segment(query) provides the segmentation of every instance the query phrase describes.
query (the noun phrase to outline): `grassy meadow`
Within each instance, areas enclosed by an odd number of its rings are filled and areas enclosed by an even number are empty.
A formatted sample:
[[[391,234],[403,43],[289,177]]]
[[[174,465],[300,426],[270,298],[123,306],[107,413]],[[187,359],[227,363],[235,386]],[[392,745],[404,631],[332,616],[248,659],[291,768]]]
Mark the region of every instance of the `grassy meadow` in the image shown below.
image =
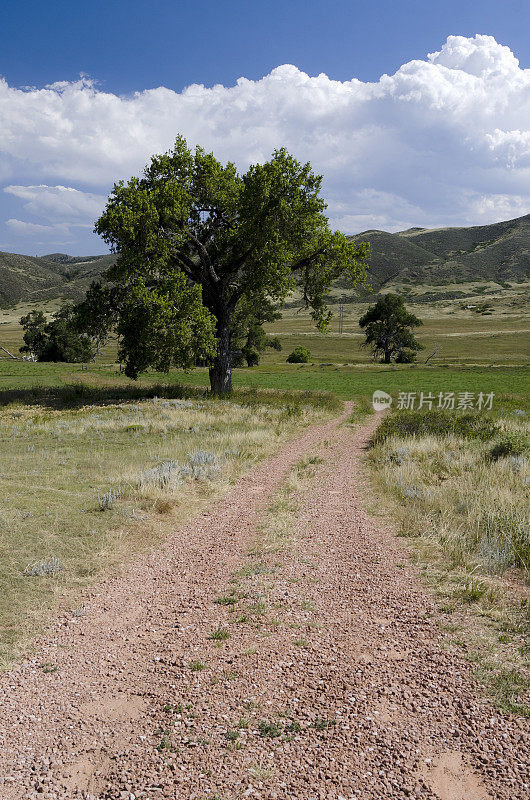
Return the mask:
[[[455,391],[494,392],[496,396],[523,395],[528,392],[530,357],[530,314],[527,301],[530,283],[515,283],[504,289],[497,284],[481,283],[470,285],[407,287],[406,301],[424,323],[418,330],[418,338],[424,348],[419,354],[417,365],[383,366],[372,361],[368,350],[362,346],[363,338],[357,322],[367,305],[344,300],[343,334],[338,333],[338,301],[342,297],[338,289],[331,298],[335,316],[326,335],[316,332],[309,314],[293,302],[283,309],[281,318],[268,326],[268,332],[281,340],[282,351],[266,349],[258,367],[236,369],[234,373],[234,386],[288,390],[331,391],[343,399],[368,398],[377,388],[396,396],[399,391]],[[94,365],[33,364],[0,359],[0,391],[83,383],[91,386],[112,387],[131,385],[115,364],[116,342],[109,343]],[[0,311],[0,345],[16,353],[22,342],[22,331],[17,320],[33,307],[43,307],[37,303]],[[161,383],[208,386],[207,370],[199,369],[187,374],[175,370],[167,374],[145,373],[136,384],[142,388]],[[286,364],[287,355],[298,345],[305,345],[311,352],[311,363],[298,365]],[[452,288],[467,292],[466,299],[419,301],[422,296],[435,297]],[[483,303],[491,304],[487,313],[476,313]],[[50,303],[46,309],[52,313],[58,304]],[[390,286],[392,290],[405,291],[403,286]]]
[[[419,357],[420,362],[437,349],[429,363],[439,364],[530,364],[530,313],[527,300],[530,294],[530,280],[503,286],[492,282],[482,282],[437,286],[419,285],[414,287],[389,284],[384,290],[400,293],[411,310],[423,320],[423,326],[417,330],[418,339],[425,346]],[[303,344],[311,350],[314,363],[329,362],[343,364],[370,363],[370,353],[361,346],[363,337],[357,321],[371,301],[369,294],[364,302],[354,301],[341,289],[334,288],[329,299],[334,316],[327,334],[318,334],[309,314],[294,296],[281,311],[281,318],[268,326],[269,333],[279,336],[283,348],[282,352],[264,351],[263,364],[285,363],[286,356],[297,344]],[[33,309],[42,309],[48,314],[54,313],[60,305],[58,300],[46,302],[22,303],[10,309],[0,309],[0,344],[15,353],[22,342],[22,332],[18,320]],[[111,343],[98,360],[103,363],[113,363],[117,347]],[[455,289],[465,296],[455,299],[444,299],[446,294]],[[339,334],[339,301],[343,306],[343,333]]]

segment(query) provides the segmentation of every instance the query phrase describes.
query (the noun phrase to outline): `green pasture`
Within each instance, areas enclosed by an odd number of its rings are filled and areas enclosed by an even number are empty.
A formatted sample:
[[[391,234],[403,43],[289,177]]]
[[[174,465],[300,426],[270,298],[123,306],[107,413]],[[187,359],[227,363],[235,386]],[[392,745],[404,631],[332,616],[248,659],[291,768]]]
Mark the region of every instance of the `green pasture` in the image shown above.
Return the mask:
[[[417,330],[417,337],[424,349],[419,353],[418,361],[420,366],[429,356],[429,364],[436,366],[452,365],[515,366],[530,365],[530,315],[519,306],[513,307],[506,296],[501,303],[497,300],[490,315],[482,315],[462,307],[463,301],[436,303],[414,306],[413,310],[423,319],[423,326]],[[311,360],[315,365],[330,364],[334,366],[372,364],[370,352],[362,346],[363,336],[357,323],[367,305],[345,303],[342,331],[339,335],[338,304],[331,304],[334,315],[327,335],[318,333],[308,312],[294,307],[283,308],[281,319],[268,326],[269,333],[280,338],[282,351],[266,350],[262,356],[262,367],[287,368],[286,357],[296,346],[303,345],[311,351]],[[0,344],[16,356],[22,343],[22,330],[18,322],[21,315],[31,309],[27,304],[0,312]],[[112,364],[116,360],[117,342],[110,342],[98,358],[98,364]],[[51,313],[56,309],[53,303],[46,310]]]
[[[418,331],[418,338],[425,348],[420,352],[417,365],[384,366],[373,362],[367,349],[362,346],[364,340],[357,323],[367,304],[344,303],[343,332],[339,335],[338,304],[331,304],[334,315],[328,334],[318,333],[308,312],[290,305],[283,309],[281,319],[268,326],[269,332],[279,337],[283,350],[265,350],[259,367],[234,369],[234,386],[289,390],[330,391],[342,398],[370,397],[377,388],[396,396],[399,391],[433,392],[447,391],[494,392],[498,397],[511,395],[521,398],[528,395],[530,358],[530,315],[520,303],[524,286],[508,289],[500,296],[491,295],[494,310],[486,316],[472,311],[476,298],[413,305],[424,324]],[[51,388],[79,383],[96,387],[110,388],[133,386],[146,390],[155,384],[181,384],[207,387],[208,381],[207,370],[198,369],[190,373],[174,370],[167,375],[148,371],[137,383],[127,380],[116,364],[117,343],[109,342],[95,364],[83,365],[27,363],[0,358],[0,388],[5,401],[14,396],[13,390],[30,391],[38,386]],[[22,330],[17,321],[30,307],[22,306],[0,312],[0,345],[16,353],[22,341]],[[311,352],[311,363],[303,365],[286,364],[287,355],[298,345],[305,345]]]
[[[526,367],[411,366],[407,365],[385,367],[378,364],[347,366],[266,364],[253,368],[234,369],[234,386],[266,389],[332,392],[342,399],[370,398],[375,390],[382,390],[396,397],[399,391],[408,392],[494,392],[498,400],[502,396],[520,406],[528,396],[530,384],[530,370]],[[116,365],[90,365],[85,369],[80,365],[48,364],[1,361],[0,366],[0,404],[12,402],[31,402],[39,387],[50,389],[80,384],[97,389],[107,389],[110,395],[120,388],[143,392],[156,385],[170,385],[209,386],[207,369],[198,369],[190,373],[174,370],[168,374],[148,372],[135,382],[126,378]]]

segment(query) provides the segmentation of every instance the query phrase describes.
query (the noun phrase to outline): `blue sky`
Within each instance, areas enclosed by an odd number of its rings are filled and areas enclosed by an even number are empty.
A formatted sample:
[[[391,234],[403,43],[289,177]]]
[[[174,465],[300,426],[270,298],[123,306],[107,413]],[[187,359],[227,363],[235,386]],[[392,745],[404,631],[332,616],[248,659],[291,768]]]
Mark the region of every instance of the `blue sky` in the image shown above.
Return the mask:
[[[95,78],[109,91],[125,93],[163,85],[178,91],[192,83],[232,85],[240,76],[258,80],[280,64],[291,63],[312,76],[324,72],[332,79],[374,81],[384,72],[393,73],[402,64],[438,49],[449,34],[472,36],[477,33],[489,33],[516,52],[525,66],[530,66],[530,2],[498,0],[403,0],[363,2],[348,0],[291,0],[260,2],[249,0],[195,0],[188,2],[162,0],[92,0],[87,3],[62,0],[3,0],[0,21],[2,41],[0,71],[11,85],[42,85],[64,80],[75,80],[81,71]]]
[[[358,2],[251,2],[146,2],[139,0],[80,3],[4,0],[0,15],[0,249],[39,254],[59,250],[75,253],[105,251],[90,229],[114,180],[139,172],[151,153],[168,148],[178,132],[242,167],[267,157],[275,146],[283,144],[323,173],[332,224],[350,233],[373,226],[393,230],[410,225],[478,224],[530,212],[530,174],[530,2],[502,2]]]

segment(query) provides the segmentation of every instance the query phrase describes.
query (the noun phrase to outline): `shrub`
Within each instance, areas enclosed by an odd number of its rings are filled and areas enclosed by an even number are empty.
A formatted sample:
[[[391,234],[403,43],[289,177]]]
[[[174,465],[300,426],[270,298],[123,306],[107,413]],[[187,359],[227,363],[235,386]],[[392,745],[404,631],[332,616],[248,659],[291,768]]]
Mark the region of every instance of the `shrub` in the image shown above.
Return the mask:
[[[416,360],[417,354],[414,350],[404,349],[399,353],[395,359],[395,363],[406,363],[404,364],[412,363]]]
[[[308,363],[311,357],[311,353],[306,347],[302,346],[298,346],[290,353],[286,359],[288,363]]]
[[[24,570],[24,574],[28,576],[37,577],[53,576],[64,570],[64,566],[57,557],[52,557],[47,560],[42,560],[30,565]]]
[[[410,458],[411,454],[410,449],[411,448],[403,446],[398,448],[394,450],[389,453],[389,460],[397,465],[401,465]]]
[[[245,350],[244,356],[246,360],[248,367],[253,367],[258,365],[260,360],[260,355],[258,351],[253,349]]]
[[[522,456],[529,448],[528,438],[524,433],[517,431],[512,431],[504,434],[494,445],[488,452],[487,457],[488,461],[496,461],[501,458]]]
[[[423,499],[424,494],[422,487],[415,483],[407,486],[401,486],[400,489],[401,495],[403,499]]]
[[[494,531],[486,530],[477,543],[476,549],[481,562],[490,573],[498,572],[502,573],[506,568],[514,566],[516,558],[512,540],[499,538]]]
[[[100,511],[104,511],[111,510],[114,506],[116,501],[120,496],[121,493],[119,491],[109,490],[103,494],[98,496],[98,507]]]
[[[491,568],[501,570],[509,566],[519,567],[526,571],[530,570],[530,526],[524,509],[512,507],[508,509],[499,508],[494,511],[485,512],[479,521],[479,528],[480,538],[478,544],[478,549],[483,561]]]
[[[77,329],[75,311],[71,304],[65,303],[55,314],[49,323],[43,312],[34,310],[19,320],[25,331],[23,337],[25,344],[20,348],[20,352],[31,354],[37,361],[46,362],[68,362],[77,363],[90,361],[94,356],[94,348],[89,337]]]
[[[140,485],[153,485],[162,490],[175,488],[184,480],[213,480],[219,477],[221,472],[221,462],[214,452],[202,450],[198,450],[194,453],[188,453],[188,464],[180,465],[178,461],[166,461],[155,467],[144,471],[140,479]]]
[[[498,433],[498,429],[491,418],[472,412],[458,414],[442,410],[434,409],[424,411],[404,410],[398,411],[384,418],[377,429],[371,441],[372,445],[380,444],[392,436],[402,437],[431,435],[438,436],[454,435],[469,439],[490,440]]]
[[[190,477],[196,480],[208,480],[217,478],[220,473],[219,459],[214,452],[202,450],[198,450],[194,453],[188,453]]]
[[[508,465],[514,473],[520,473],[526,467],[527,463],[527,459],[523,456],[508,456]]]
[[[166,461],[157,466],[147,470],[142,474],[141,483],[148,484],[153,484],[163,490],[175,485],[181,480],[181,470],[178,461]]]

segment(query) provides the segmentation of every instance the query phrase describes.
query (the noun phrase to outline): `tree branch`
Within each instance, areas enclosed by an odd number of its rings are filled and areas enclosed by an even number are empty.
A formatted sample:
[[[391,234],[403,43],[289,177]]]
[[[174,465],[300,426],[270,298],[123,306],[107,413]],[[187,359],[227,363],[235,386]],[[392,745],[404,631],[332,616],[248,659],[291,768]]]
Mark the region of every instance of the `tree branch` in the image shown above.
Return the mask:
[[[175,254],[176,259],[180,262],[180,266],[183,272],[193,281],[197,282],[198,277],[195,272],[197,266],[191,258],[181,251],[177,251]]]
[[[244,252],[240,257],[236,259],[228,269],[224,270],[224,274],[228,275],[232,275],[238,272],[238,271],[246,262],[252,254],[253,248],[251,247]]]
[[[321,255],[325,252],[326,248],[322,247],[309,255],[292,264],[290,268],[292,272],[294,272],[304,268],[310,266],[312,262],[317,256]]]
[[[187,229],[185,233],[195,246],[196,249],[204,269],[208,274],[215,285],[219,284],[220,280],[212,264],[207,250],[203,243],[193,234]]]
[[[228,309],[232,312],[235,308],[238,302],[244,294],[244,290],[240,288],[240,289],[236,290],[231,294],[230,299],[227,304]]]

